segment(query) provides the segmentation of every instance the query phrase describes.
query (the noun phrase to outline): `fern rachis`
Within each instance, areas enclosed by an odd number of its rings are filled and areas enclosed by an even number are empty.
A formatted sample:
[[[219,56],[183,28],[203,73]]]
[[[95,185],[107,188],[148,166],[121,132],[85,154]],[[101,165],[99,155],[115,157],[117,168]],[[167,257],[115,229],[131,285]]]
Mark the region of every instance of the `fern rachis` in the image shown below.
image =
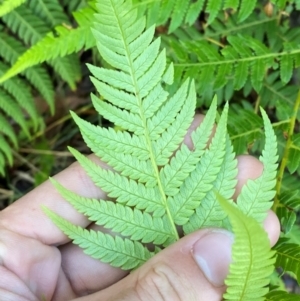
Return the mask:
[[[183,226],[186,233],[202,225],[197,219],[202,202],[218,202],[217,193],[223,193],[229,201],[234,192],[236,171],[236,163],[226,127],[229,105],[225,106],[212,141],[208,144],[217,114],[216,99],[214,100],[201,126],[192,133],[193,149],[189,149],[182,141],[193,119],[196,102],[195,83],[188,78],[172,96],[163,89],[165,85],[173,82],[173,65],[167,66],[165,51],[159,51],[160,38],[153,41],[154,27],[145,30],[146,21],[144,17],[139,18],[136,9],[131,8],[131,1],[107,0],[97,3],[99,13],[96,17],[94,33],[100,54],[114,69],[107,69],[90,66],[94,83],[103,100],[93,94],[92,99],[97,112],[123,130],[119,131],[94,126],[81,119],[73,113],[73,117],[80,129],[86,144],[111,167],[106,169],[97,165],[74,149],[70,150],[97,186],[101,187],[114,202],[102,200],[87,199],[76,195],[55,182],[56,188],[77,210],[98,224],[120,233],[123,237],[100,233],[73,225],[47,209],[44,210],[60,228],[66,234],[88,254],[114,266],[126,269],[137,268],[162,248],[167,246],[179,239],[178,226]],[[208,215],[208,224],[219,226],[226,218],[228,214],[238,238],[248,233],[248,238],[255,232],[259,233],[263,232],[260,224],[251,217],[252,212],[246,212],[247,216],[235,207],[222,200],[217,213],[213,216]],[[273,196],[269,194],[276,167],[276,141],[268,119],[262,110],[266,131],[266,148],[262,158],[268,156],[274,149],[275,159],[263,162],[268,165],[264,175],[271,183],[261,193],[269,198]],[[258,275],[263,265],[260,261],[252,268],[253,257],[263,254],[272,266],[272,261],[267,238],[265,234],[262,238],[247,239],[247,252],[262,241],[262,248],[257,248],[257,254],[242,263],[254,275]],[[233,268],[228,282],[242,291],[246,286],[251,291],[259,289],[258,298],[263,297],[265,290],[261,288],[268,283],[268,268],[259,277],[261,283],[247,284],[248,278],[232,283],[232,279],[240,272]],[[256,214],[263,214],[267,209],[252,202]],[[237,240],[237,248],[233,255],[238,260],[240,247],[246,240]],[[156,251],[150,252],[143,243],[153,242]],[[244,217],[250,221],[251,227],[242,222]],[[236,224],[243,225],[243,230],[238,233]],[[228,299],[232,300],[249,300],[247,299]],[[231,298],[230,290],[227,295]]]

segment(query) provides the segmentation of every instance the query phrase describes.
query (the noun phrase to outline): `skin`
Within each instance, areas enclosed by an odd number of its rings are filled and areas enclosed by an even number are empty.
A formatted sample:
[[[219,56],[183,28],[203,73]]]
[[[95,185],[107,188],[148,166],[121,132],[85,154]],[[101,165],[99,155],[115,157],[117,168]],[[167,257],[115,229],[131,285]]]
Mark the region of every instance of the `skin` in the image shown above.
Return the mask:
[[[217,286],[212,284],[196,264],[191,251],[196,241],[211,233],[212,229],[199,230],[181,239],[155,256],[140,268],[129,275],[125,272],[93,259],[83,253],[81,249],[71,243],[68,239],[45,215],[40,207],[44,205],[68,220],[80,226],[105,231],[91,224],[59,195],[50,182],[47,181],[1,212],[0,213],[0,292],[1,300],[18,301],[36,301],[41,300],[64,301],[68,300],[89,301],[99,300],[104,301],[170,301],[201,300],[220,301],[225,290],[225,285]],[[105,193],[99,188],[95,186],[78,164],[74,164],[54,177],[59,182],[67,188],[84,197],[105,198]],[[248,179],[256,179],[261,173],[264,166],[256,159],[249,156],[239,156],[238,161],[238,181],[235,194],[235,198]],[[274,213],[270,211],[264,223],[264,227],[273,246],[278,239],[280,231],[278,219]],[[197,115],[184,141],[191,148],[192,144],[189,134],[202,122],[203,116]],[[219,266],[219,272],[225,277],[228,271],[228,262]],[[98,164],[105,164],[94,156],[90,156],[92,160]]]

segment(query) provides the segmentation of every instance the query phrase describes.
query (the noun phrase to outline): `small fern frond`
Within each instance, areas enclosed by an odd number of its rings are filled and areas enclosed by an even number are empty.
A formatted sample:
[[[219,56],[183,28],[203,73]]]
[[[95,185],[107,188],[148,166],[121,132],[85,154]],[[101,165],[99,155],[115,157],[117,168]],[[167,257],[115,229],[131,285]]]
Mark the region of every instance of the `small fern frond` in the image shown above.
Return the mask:
[[[77,12],[74,12],[74,16],[78,24],[78,28],[69,28],[63,25],[59,26],[54,29],[56,33],[49,33],[46,35],[38,42],[21,55],[19,57],[17,61],[5,75],[0,78],[0,83],[32,66],[51,60],[55,58],[62,57],[82,50],[86,50],[95,46],[95,39],[92,34],[90,27],[91,27],[93,14],[95,11],[91,7],[87,7]]]
[[[274,190],[276,182],[275,177],[276,177],[277,169],[278,164],[277,163],[278,157],[276,144],[277,146],[276,137],[274,131],[270,122],[264,110],[261,108],[261,113],[263,118],[266,138],[265,142],[265,146],[260,159],[264,166],[263,172],[261,176],[255,180],[249,180],[246,186],[244,186],[241,192],[238,197],[237,202],[238,207],[247,215],[253,217],[257,220],[261,222],[265,219],[267,210],[271,208],[272,204],[271,200],[272,200],[275,195],[275,190]]]
[[[276,252],[277,256],[276,257],[276,267],[280,267],[284,270],[282,271],[292,272],[296,275],[298,283],[300,283],[300,246],[296,244],[290,243],[288,243],[286,239],[280,239],[279,241],[274,248]]]
[[[45,213],[60,227],[61,230],[77,244],[84,249],[84,252],[89,255],[104,262],[109,262],[112,266],[121,268],[125,270],[131,269],[141,265],[151,258],[154,254],[151,252],[139,242],[121,238],[118,236],[114,237],[108,234],[104,234],[99,231],[89,230],[76,226],[57,215],[48,209],[44,208]]]
[[[1,17],[9,13],[19,6],[26,2],[28,0],[3,0],[1,4],[0,5],[0,17]]]
[[[262,227],[251,217],[245,215],[233,205],[226,201],[222,196],[218,195],[218,201],[229,217],[234,233],[234,242],[232,248],[232,259],[233,261],[230,266],[230,270],[225,282],[228,287],[226,292],[223,296],[225,300],[240,301],[251,301],[249,300],[261,301],[265,300],[264,297],[268,290],[267,286],[270,282],[270,276],[274,268],[275,259],[274,254],[275,252],[270,250],[270,243],[266,233]]]

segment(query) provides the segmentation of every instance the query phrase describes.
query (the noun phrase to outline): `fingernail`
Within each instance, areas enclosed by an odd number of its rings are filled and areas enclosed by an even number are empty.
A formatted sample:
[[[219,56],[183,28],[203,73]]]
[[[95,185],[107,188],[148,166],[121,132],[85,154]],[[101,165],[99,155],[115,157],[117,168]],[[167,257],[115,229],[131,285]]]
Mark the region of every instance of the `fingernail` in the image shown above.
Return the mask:
[[[197,264],[203,273],[207,280],[215,286],[224,286],[224,281],[229,271],[229,266],[231,262],[231,249],[233,241],[233,234],[225,230],[212,230],[198,240],[194,245],[192,249],[192,254]]]

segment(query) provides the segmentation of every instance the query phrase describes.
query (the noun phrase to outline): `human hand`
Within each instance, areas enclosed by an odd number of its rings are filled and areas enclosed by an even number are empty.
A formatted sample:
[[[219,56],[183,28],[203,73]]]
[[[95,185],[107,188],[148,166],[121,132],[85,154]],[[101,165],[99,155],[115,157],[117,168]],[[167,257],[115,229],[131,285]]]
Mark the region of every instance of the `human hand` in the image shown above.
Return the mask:
[[[138,301],[163,300],[167,301],[200,300],[220,301],[225,290],[224,281],[227,274],[231,255],[231,238],[227,232],[216,229],[199,230],[183,238],[158,254],[137,270],[126,277],[127,272],[119,270],[85,255],[81,249],[69,242],[65,235],[54,225],[42,211],[41,206],[44,205],[63,217],[78,225],[103,231],[107,230],[91,224],[57,193],[51,183],[48,181],[43,184],[0,213],[0,299],[12,301],[35,301],[39,300],[66,301],[75,299],[79,301]],[[105,198],[105,193],[95,186],[79,165],[75,163],[54,178],[64,186],[82,196],[97,198]],[[249,156],[240,156],[238,160],[238,182],[235,197],[249,178],[254,179],[262,173],[262,164],[256,159]],[[279,235],[279,223],[275,214],[270,211],[265,221],[264,226],[269,236],[271,245],[275,244]],[[197,116],[191,128],[198,126],[203,117]],[[188,135],[184,142],[191,146],[191,141]],[[102,165],[97,157],[91,156],[92,160]]]

